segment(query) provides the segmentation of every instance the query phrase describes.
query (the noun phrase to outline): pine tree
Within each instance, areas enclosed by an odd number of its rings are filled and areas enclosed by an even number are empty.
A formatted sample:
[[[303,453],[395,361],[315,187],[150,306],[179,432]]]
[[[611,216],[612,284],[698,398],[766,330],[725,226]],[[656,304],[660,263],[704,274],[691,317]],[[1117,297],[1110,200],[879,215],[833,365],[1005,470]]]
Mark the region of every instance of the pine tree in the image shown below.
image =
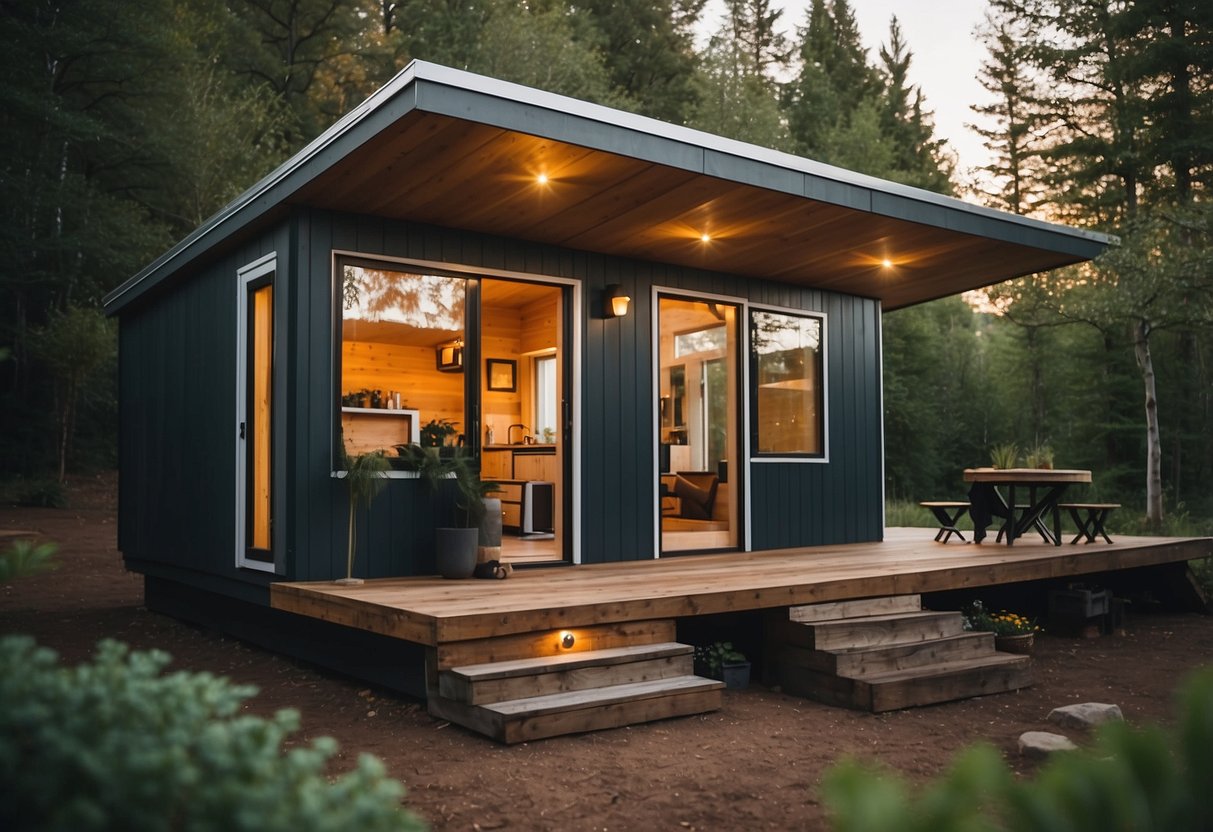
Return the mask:
[[[1040,152],[1042,135],[1039,128],[1043,120],[1037,105],[1040,95],[1036,78],[1028,62],[1027,47],[1015,20],[1008,15],[989,12],[979,34],[989,53],[979,69],[978,81],[993,98],[992,103],[972,106],[973,110],[993,121],[993,128],[967,125],[984,139],[983,145],[992,155],[993,161],[979,169],[987,175],[988,186],[983,189],[986,202],[1017,214],[1033,214],[1044,198]]]
[[[611,85],[634,102],[638,112],[678,124],[686,123],[695,107],[699,90],[695,83],[696,55],[693,47],[694,27],[707,0],[588,0],[584,6],[602,36],[601,51]]]

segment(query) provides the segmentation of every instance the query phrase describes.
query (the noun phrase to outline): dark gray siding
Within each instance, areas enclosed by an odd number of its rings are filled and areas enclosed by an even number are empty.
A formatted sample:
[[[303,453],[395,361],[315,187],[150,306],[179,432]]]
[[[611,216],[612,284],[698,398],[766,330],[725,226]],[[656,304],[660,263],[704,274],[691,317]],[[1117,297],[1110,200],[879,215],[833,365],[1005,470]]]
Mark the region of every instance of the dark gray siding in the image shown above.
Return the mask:
[[[284,291],[288,263],[286,225],[122,311],[120,319],[120,464],[119,547],[130,565],[142,572],[188,576],[236,595],[263,597],[268,575],[235,567],[235,396],[237,269],[269,252],[278,251],[275,299],[277,320],[283,321],[290,292]],[[276,384],[281,390],[286,382],[283,327],[276,334]],[[276,482],[285,476],[284,442],[279,441],[274,460]],[[279,491],[275,512],[275,536],[287,528],[278,519],[285,516],[286,502]],[[274,427],[278,437],[285,437],[286,413],[279,411]]]
[[[879,310],[875,301],[726,275],[571,251],[444,229],[313,210],[300,210],[294,239],[301,277],[293,299],[299,361],[293,369],[291,416],[296,445],[289,482],[294,505],[296,552],[291,577],[303,580],[327,579],[344,573],[347,509],[342,483],[331,478],[333,320],[331,274],[333,249],[577,279],[583,284],[583,397],[581,402],[582,556],[586,563],[651,558],[653,545],[652,286],[725,295],[767,304],[828,313],[830,454],[829,463],[764,463],[750,465],[754,548],[875,540],[881,537]],[[393,480],[359,531],[361,544],[355,575],[374,576],[432,573],[431,528],[447,508],[417,481]],[[621,320],[601,318],[601,291],[609,283],[621,283],[634,299],[631,313]]]

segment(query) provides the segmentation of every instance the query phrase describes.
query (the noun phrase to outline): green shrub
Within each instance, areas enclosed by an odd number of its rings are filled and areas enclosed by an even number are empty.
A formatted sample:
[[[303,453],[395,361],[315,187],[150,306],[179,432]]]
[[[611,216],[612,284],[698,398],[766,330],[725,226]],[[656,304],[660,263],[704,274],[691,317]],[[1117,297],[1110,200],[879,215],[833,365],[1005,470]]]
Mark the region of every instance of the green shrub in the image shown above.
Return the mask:
[[[848,760],[827,772],[823,792],[835,832],[960,832],[1056,830],[1060,832],[1101,832],[1112,829],[1139,832],[1196,832],[1213,829],[1213,671],[1200,671],[1185,686],[1181,696],[1181,721],[1173,734],[1154,728],[1135,730],[1122,723],[1109,723],[1099,732],[1093,750],[1056,755],[1032,778],[1016,780],[997,751],[982,745],[963,752],[945,776],[921,789],[916,799],[899,776]]]
[[[337,749],[331,737],[283,752],[283,741],[299,727],[298,713],[283,710],[270,720],[241,713],[242,705],[256,690],[206,673],[162,672],[170,659],[164,652],[130,652],[122,643],[101,641],[93,662],[61,668],[53,651],[37,647],[28,636],[0,639],[0,829],[80,832],[91,830],[260,830],[343,830],[419,830],[425,826],[400,805],[404,787],[385,776],[383,765],[371,756],[360,756],[355,769],[332,780],[325,776],[325,764]]]
[[[68,503],[66,488],[61,482],[52,478],[38,478],[40,479],[20,480],[13,488],[14,500],[18,506],[62,509],[67,507]]]
[[[16,540],[7,550],[0,554],[0,583],[57,568],[58,564],[52,560],[58,546],[52,543],[36,544],[28,540]]]

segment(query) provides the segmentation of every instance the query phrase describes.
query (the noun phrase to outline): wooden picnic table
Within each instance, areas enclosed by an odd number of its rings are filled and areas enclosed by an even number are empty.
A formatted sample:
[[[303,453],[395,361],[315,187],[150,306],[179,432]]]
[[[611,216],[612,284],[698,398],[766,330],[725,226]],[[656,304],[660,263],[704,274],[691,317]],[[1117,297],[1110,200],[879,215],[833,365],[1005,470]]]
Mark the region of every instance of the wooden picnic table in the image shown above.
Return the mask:
[[[1071,484],[1090,484],[1091,471],[1078,469],[1044,469],[1016,468],[1010,469],[974,468],[965,470],[963,474],[964,481],[973,484],[970,494],[975,537],[979,542],[983,536],[991,514],[1006,516],[1005,532],[1008,545],[1013,545],[1015,539],[1034,528],[1046,541],[1061,545],[1060,520],[1057,507],[1061,495]],[[1026,489],[1028,496],[1026,504],[1017,503],[1017,489]],[[1052,529],[1047,525],[1046,518],[1052,514]],[[1005,498],[999,488],[1005,488],[1008,494]]]

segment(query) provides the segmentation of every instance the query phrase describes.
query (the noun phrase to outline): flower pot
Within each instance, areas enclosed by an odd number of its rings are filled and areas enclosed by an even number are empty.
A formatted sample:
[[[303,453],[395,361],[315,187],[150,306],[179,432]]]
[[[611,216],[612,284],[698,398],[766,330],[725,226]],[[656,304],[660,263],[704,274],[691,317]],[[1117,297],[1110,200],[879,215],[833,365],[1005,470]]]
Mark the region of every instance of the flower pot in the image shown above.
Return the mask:
[[[475,570],[479,535],[479,528],[435,528],[435,551],[437,571],[443,578],[454,579],[470,578]]]
[[[1032,655],[1034,647],[1034,632],[1014,635],[995,636],[995,648],[1000,651],[1024,655]]]
[[[734,690],[744,689],[749,686],[751,664],[748,660],[744,662],[728,662],[721,665],[721,677],[727,689]]]

